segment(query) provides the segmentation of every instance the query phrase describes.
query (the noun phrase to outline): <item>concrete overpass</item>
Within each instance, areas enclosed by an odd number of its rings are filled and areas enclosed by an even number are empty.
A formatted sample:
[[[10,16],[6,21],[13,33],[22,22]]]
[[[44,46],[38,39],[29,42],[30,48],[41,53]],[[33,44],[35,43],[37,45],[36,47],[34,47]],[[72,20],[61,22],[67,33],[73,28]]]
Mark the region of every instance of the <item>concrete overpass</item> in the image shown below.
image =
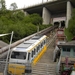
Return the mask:
[[[21,9],[25,12],[25,15],[36,13],[40,14],[43,19],[43,24],[51,24],[49,23],[54,24],[55,24],[59,23],[60,27],[61,25],[65,25],[66,29],[68,27],[68,23],[70,18],[71,18],[72,9],[75,8],[75,0],[59,0],[55,1],[49,2],[51,1],[49,1],[45,3],[43,3],[33,6],[26,8]]]

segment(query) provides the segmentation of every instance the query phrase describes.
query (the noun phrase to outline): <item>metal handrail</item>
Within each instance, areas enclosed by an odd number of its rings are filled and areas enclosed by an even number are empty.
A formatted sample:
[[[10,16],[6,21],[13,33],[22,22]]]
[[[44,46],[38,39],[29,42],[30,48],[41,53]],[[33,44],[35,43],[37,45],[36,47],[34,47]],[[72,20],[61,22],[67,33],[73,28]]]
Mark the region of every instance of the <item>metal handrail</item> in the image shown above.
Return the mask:
[[[57,61],[56,69],[56,73],[59,74],[61,62],[61,54],[58,62]]]
[[[15,42],[11,44],[10,48],[12,48],[25,41],[26,40],[27,40],[32,37],[38,34],[39,35],[43,35],[52,30],[56,28],[58,26],[52,26],[50,27],[49,27],[43,30],[33,34],[29,36]],[[0,49],[0,58],[4,58],[2,57],[6,55],[9,48],[9,46],[10,45],[6,46]],[[4,54],[4,55],[3,56],[3,54]],[[2,56],[1,57],[1,55],[2,55]]]

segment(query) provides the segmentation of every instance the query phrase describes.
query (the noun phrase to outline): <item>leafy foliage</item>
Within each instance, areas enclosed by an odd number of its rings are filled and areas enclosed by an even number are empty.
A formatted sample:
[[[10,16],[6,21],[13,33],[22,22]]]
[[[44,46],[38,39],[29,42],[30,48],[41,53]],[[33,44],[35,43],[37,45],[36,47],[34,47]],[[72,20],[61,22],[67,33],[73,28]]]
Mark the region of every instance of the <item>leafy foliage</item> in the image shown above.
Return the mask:
[[[10,32],[14,31],[13,42],[23,38],[27,36],[36,32],[37,32],[37,25],[39,25],[39,30],[41,30],[51,25],[46,25],[48,26],[44,25],[41,25],[42,21],[42,19],[38,14],[34,14],[27,16],[24,15],[24,12],[20,11],[21,10],[16,11],[12,11],[6,10],[5,11],[1,11],[0,14],[0,34],[6,33],[10,33]],[[10,35],[8,36],[0,37],[1,40],[3,40],[8,43],[10,39]]]
[[[66,36],[67,40],[67,41],[71,41],[73,36],[69,31],[68,28],[65,28],[65,34],[67,37]]]
[[[2,11],[6,10],[5,4],[5,0],[0,0],[0,7],[1,11]]]
[[[33,13],[35,14],[32,14],[28,16],[26,16],[25,21],[27,24],[29,22],[35,25],[43,24],[42,23],[42,19],[39,14]]]
[[[75,35],[75,9],[73,9],[72,12],[72,16],[70,20],[69,21],[68,29],[65,30],[69,33],[66,34],[69,35],[68,38],[70,41]]]
[[[0,34],[7,33],[11,33],[13,30],[14,32],[13,42],[25,37],[36,32],[37,32],[37,26],[39,26],[39,30],[41,30],[49,26],[51,25],[49,25],[45,26],[47,25],[42,25],[42,18],[39,16],[41,15],[39,15],[35,13],[36,14],[30,14],[32,15],[25,16],[24,12],[20,10],[15,10],[17,7],[16,3],[12,3],[11,6],[12,7],[14,8],[12,9],[16,11],[14,11],[6,10],[5,5],[5,0],[0,0],[0,9],[1,7],[0,14]],[[0,39],[6,41],[8,43],[10,39],[10,35],[7,36],[1,37],[0,38]]]
[[[72,17],[69,22],[69,27],[68,28],[70,33],[74,36],[75,36],[75,9],[73,9],[72,13]]]
[[[12,10],[16,10],[16,8],[18,8],[16,3],[12,3],[10,6],[11,11]]]

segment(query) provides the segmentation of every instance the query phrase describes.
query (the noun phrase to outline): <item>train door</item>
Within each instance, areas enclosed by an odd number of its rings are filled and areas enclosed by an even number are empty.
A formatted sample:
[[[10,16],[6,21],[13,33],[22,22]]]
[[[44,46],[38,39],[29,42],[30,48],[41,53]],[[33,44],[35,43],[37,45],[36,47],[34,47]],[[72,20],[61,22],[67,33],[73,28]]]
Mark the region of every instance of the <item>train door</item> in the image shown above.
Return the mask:
[[[28,62],[30,62],[31,56],[31,52],[28,52]]]
[[[33,60],[33,53],[34,53],[32,49],[31,54],[31,63]]]

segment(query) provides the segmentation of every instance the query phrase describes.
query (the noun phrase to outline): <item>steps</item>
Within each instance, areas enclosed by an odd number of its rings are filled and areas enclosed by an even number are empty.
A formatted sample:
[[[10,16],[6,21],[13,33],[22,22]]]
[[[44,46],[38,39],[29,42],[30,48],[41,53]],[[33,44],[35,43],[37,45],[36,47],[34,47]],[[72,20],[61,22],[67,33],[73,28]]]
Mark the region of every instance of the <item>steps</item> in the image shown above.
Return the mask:
[[[49,64],[43,63],[40,63],[36,64],[36,65],[32,67],[32,75],[55,75],[55,66],[57,65],[53,64]]]

